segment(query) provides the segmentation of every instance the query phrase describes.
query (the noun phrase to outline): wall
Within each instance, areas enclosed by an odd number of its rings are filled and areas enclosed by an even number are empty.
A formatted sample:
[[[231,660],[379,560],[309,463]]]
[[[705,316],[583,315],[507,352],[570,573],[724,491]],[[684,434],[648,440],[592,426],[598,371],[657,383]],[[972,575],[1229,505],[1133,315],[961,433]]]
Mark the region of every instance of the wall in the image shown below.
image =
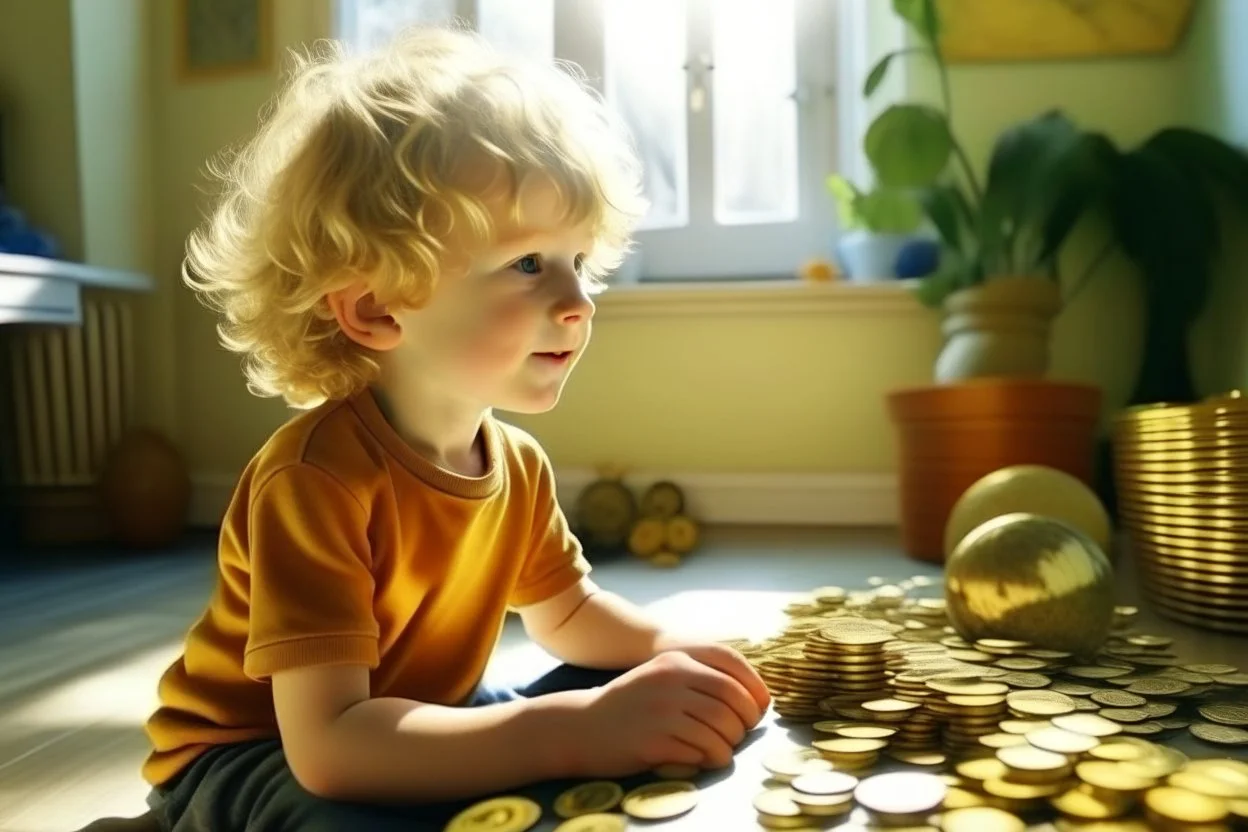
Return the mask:
[[[1191,123],[1241,147],[1248,146],[1248,55],[1241,47],[1248,34],[1248,4],[1233,0],[1202,0],[1192,29],[1189,47],[1189,118]],[[1197,380],[1203,393],[1210,394],[1238,388],[1248,390],[1248,283],[1248,237],[1242,224],[1227,227],[1227,246],[1214,285],[1208,311],[1198,330],[1194,345]]]
[[[604,462],[677,471],[770,472],[887,472],[893,468],[894,445],[881,396],[887,389],[925,381],[939,343],[935,319],[920,310],[909,313],[834,314],[825,319],[765,312],[753,318],[709,312],[688,317],[601,317],[593,345],[559,409],[548,415],[515,419],[543,439],[559,467],[584,467]],[[1180,55],[1156,59],[1038,65],[957,67],[952,76],[956,128],[980,163],[1001,126],[1059,104],[1085,124],[1098,126],[1122,141],[1132,141],[1183,114],[1184,57]],[[202,203],[195,190],[204,161],[220,148],[247,136],[273,83],[273,77],[252,77],[197,84],[179,83],[169,72],[171,15],[165,3],[156,5],[156,106],[158,262],[162,271],[173,273]],[[287,412],[280,403],[252,398],[245,390],[237,358],[217,347],[211,316],[186,291],[176,293],[178,406],[185,418],[180,437],[200,477],[221,482],[233,476]],[[1107,389],[1107,413],[1123,401],[1130,389],[1140,338],[1138,302],[1130,274],[1112,262],[1059,319],[1054,348],[1054,376],[1100,383]],[[317,25],[294,0],[278,1],[278,39],[283,46],[294,43]],[[1071,247],[1072,268],[1087,256],[1085,245]]]
[[[83,225],[76,143],[76,123],[71,24],[71,0],[40,0],[36,2],[11,2],[0,4],[0,114],[4,118],[5,166],[9,181],[9,201],[19,207],[31,223],[56,236],[66,257],[77,260],[83,254]]]

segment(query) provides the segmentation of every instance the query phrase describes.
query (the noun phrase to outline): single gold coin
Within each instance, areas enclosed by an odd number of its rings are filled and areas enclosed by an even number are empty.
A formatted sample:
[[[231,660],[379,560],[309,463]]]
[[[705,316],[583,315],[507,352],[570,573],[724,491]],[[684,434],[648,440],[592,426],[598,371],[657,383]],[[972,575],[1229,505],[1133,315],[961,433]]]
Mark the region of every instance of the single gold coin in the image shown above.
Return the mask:
[[[1102,760],[1114,762],[1121,762],[1135,760],[1148,756],[1155,753],[1156,746],[1145,740],[1132,737],[1120,736],[1114,736],[1104,740],[1100,745],[1089,752],[1090,756]]]
[[[1007,696],[1007,702],[1011,710],[1018,714],[1035,717],[1052,717],[1075,712],[1075,703],[1069,696],[1052,691],[1044,690],[1023,690],[1010,692]]]
[[[1185,824],[1214,824],[1226,819],[1229,813],[1225,801],[1172,786],[1163,786],[1151,789],[1144,795],[1144,803],[1149,810],[1165,820]]]
[[[1170,774],[1166,784],[1209,796],[1230,800],[1248,800],[1248,764],[1240,760],[1192,760],[1184,769]]]
[[[1162,677],[1140,678],[1124,689],[1129,693],[1164,696],[1181,694],[1191,689],[1191,685],[1176,679]]]
[[[878,815],[895,816],[926,815],[938,809],[943,803],[948,787],[941,778],[933,774],[917,772],[894,772],[872,776],[861,781],[854,791],[854,798],[861,806]]]
[[[841,738],[818,740],[812,743],[812,747],[822,752],[834,754],[854,755],[859,754],[866,754],[879,751],[888,745],[887,741],[880,739]]]
[[[1200,706],[1197,711],[1208,721],[1220,724],[1234,726],[1248,726],[1248,705],[1228,703],[1215,703]]]
[[[1128,668],[1094,665],[1067,667],[1063,673],[1076,678],[1095,680],[1107,680],[1130,674],[1132,671]]]
[[[1001,658],[993,663],[998,667],[1012,671],[1034,671],[1043,669],[1048,666],[1048,662],[1038,658],[1023,656]]]
[[[979,737],[979,744],[987,748],[996,749],[1003,749],[1016,746],[1026,745],[1027,741],[1024,736],[1002,732],[984,735]]]
[[[1002,779],[987,781],[981,785],[985,793],[1010,801],[1030,801],[1050,797],[1057,794],[1067,787],[1064,780],[1045,783],[1025,783]]]
[[[843,721],[823,720],[813,724],[812,729],[817,733],[834,734],[839,728],[852,723]]]
[[[1027,828],[1025,823],[1014,815],[1001,809],[985,806],[976,806],[972,807],[955,809],[943,814],[939,827],[946,832],[1024,832]]]
[[[1006,652],[1022,650],[1032,647],[1030,643],[1023,641],[1006,639],[988,638],[977,639],[974,645],[978,648],[989,652]]]
[[[1192,735],[1204,741],[1224,745],[1241,745],[1248,744],[1248,730],[1235,726],[1201,722],[1190,725],[1189,730]]]
[[[1138,792],[1155,786],[1157,781],[1153,778],[1133,774],[1118,764],[1107,761],[1097,760],[1081,762],[1076,765],[1076,774],[1081,781],[1096,788],[1116,792]]]
[[[685,813],[691,810],[698,804],[699,792],[696,785],[686,781],[662,781],[641,786],[631,791],[623,798],[622,807],[625,813],[636,818],[650,820],[671,818]]]
[[[1049,727],[1055,723],[1048,720],[1029,720],[1007,719],[1001,721],[998,725],[998,729],[1002,732],[1011,734],[1024,735],[1030,732]]]
[[[927,687],[935,691],[946,694],[969,696],[995,696],[1008,694],[1010,690],[1009,686],[998,682],[983,682],[972,678],[964,681],[935,679],[927,681]]]
[[[894,759],[905,764],[927,767],[943,766],[948,760],[946,755],[937,751],[907,750],[894,748],[888,751],[889,755]]]
[[[1084,784],[1049,799],[1051,805],[1064,815],[1085,820],[1105,820],[1119,817],[1131,809],[1131,800],[1103,790],[1097,791]]]
[[[1133,708],[1146,705],[1148,700],[1143,696],[1123,690],[1111,690],[1094,691],[1089,697],[1096,703],[1108,707]]]
[[[982,782],[1004,778],[1008,773],[1008,769],[1005,764],[995,757],[982,757],[963,761],[956,766],[956,773],[967,780]]]
[[[1153,744],[1148,753],[1134,759],[1122,762],[1120,766],[1123,770],[1133,775],[1160,780],[1182,769],[1189,764],[1189,760],[1183,752],[1171,747]]]
[[[863,702],[861,707],[871,713],[881,715],[892,715],[910,713],[922,707],[920,703],[890,698]]]
[[[886,739],[898,733],[897,728],[864,724],[853,724],[840,727],[834,733],[840,737],[856,739]]]
[[[859,779],[855,776],[844,772],[828,771],[826,772],[815,772],[801,775],[794,779],[790,785],[794,791],[815,795],[834,795],[851,793],[859,783]]]
[[[1183,665],[1183,669],[1193,672],[1214,676],[1219,676],[1237,673],[1239,669],[1232,665],[1221,663],[1210,663],[1204,664]]]
[[[1074,713],[1055,717],[1050,721],[1054,727],[1067,731],[1101,739],[1119,734],[1123,730],[1119,724],[1098,715],[1089,713]]]
[[[615,808],[623,797],[624,791],[619,784],[604,780],[585,783],[566,790],[557,797],[553,807],[556,814],[563,818],[571,818],[579,815],[605,813]]]
[[[1150,718],[1147,711],[1141,709],[1127,708],[1101,708],[1098,712],[1101,716],[1123,725],[1144,722]]]
[[[833,769],[833,764],[822,758],[817,750],[810,748],[800,748],[794,747],[772,752],[763,758],[763,767],[775,778],[787,782],[804,773],[819,771],[829,771]]]
[[[443,832],[523,832],[533,827],[541,817],[541,807],[534,801],[528,798],[516,796],[502,796],[479,802],[466,808],[452,818]]]
[[[1127,643],[1141,647],[1152,648],[1164,648],[1169,646],[1173,643],[1173,638],[1153,635],[1136,635],[1128,638]]]
[[[1037,748],[1062,755],[1073,756],[1083,754],[1100,745],[1100,740],[1095,737],[1062,729],[1057,727],[1050,727],[1031,732],[1025,735],[1026,741]]]
[[[1032,745],[1019,745],[999,749],[996,753],[996,758],[1012,771],[1019,772],[1057,772],[1069,768],[1070,762],[1064,754],[1057,753],[1039,748]]]
[[[555,832],[624,832],[627,828],[627,820],[625,815],[614,813],[597,813],[593,814],[582,815],[566,820],[556,827]]]
[[[792,790],[788,788],[774,788],[765,790],[754,797],[752,804],[757,812],[770,818],[799,818],[802,812],[800,807],[794,802]]]
[[[1052,682],[1052,678],[1039,673],[1017,672],[1009,672],[997,678],[1001,683],[1008,684],[1011,688],[1038,689],[1048,687]]]

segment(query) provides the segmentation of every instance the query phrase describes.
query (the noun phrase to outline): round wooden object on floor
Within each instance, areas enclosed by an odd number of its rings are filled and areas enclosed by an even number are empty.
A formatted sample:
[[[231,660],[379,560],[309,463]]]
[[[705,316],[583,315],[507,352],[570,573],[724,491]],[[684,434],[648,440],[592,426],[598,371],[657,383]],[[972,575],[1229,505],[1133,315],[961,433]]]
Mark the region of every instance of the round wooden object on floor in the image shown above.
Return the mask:
[[[139,548],[150,548],[168,545],[176,541],[185,529],[190,502],[191,484],[186,464],[180,452],[167,438],[154,430],[140,429],[127,433],[109,455],[99,482],[102,503],[110,519],[115,538],[123,545]]]

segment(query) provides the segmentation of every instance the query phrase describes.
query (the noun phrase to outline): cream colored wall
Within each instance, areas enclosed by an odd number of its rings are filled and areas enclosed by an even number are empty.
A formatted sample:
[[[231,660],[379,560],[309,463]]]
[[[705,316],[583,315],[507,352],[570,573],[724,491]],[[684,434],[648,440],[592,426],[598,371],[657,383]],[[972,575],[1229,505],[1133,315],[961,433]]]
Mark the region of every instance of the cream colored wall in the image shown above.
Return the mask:
[[[1190,34],[1188,83],[1191,123],[1242,147],[1248,146],[1248,55],[1241,46],[1248,35],[1248,4],[1234,0],[1202,0]],[[1216,278],[1208,311],[1192,343],[1197,380],[1201,393],[1208,394],[1234,389],[1248,390],[1248,236],[1246,224],[1228,227],[1226,253]]]
[[[555,413],[514,419],[541,437],[560,466],[588,466],[603,462],[680,471],[871,472],[893,469],[893,441],[882,398],[887,389],[926,381],[938,344],[936,320],[920,311],[913,315],[802,317],[783,316],[602,319],[594,344]],[[1182,109],[1183,57],[1143,61],[957,68],[953,77],[957,129],[981,161],[995,132],[1011,121],[1060,103],[1079,119],[1129,141],[1178,117]],[[196,84],[180,83],[170,75],[172,18],[167,4],[156,4],[155,27],[158,265],[172,274],[201,204],[194,187],[205,159],[223,145],[245,138],[274,82],[270,76]],[[232,476],[287,413],[280,403],[252,398],[245,390],[237,359],[217,347],[211,315],[180,289],[175,302],[178,407],[183,417],[182,442],[199,475]],[[1104,384],[1110,408],[1125,399],[1138,351],[1138,309],[1130,275],[1112,268],[1085,291],[1060,320],[1055,344],[1054,375]],[[278,0],[278,41],[291,44],[314,25],[296,0]]]
[[[71,22],[71,0],[38,0],[34,2],[0,2],[0,111],[4,119],[6,166],[9,182],[9,201],[21,208],[31,223],[57,236],[66,257],[77,258],[83,254],[83,224],[76,145],[76,122]]]
[[[173,283],[167,274],[156,268],[155,249],[158,232],[154,206],[155,155],[149,0],[72,0],[72,30],[79,193],[82,209],[83,260],[94,265],[134,270],[154,277],[155,291],[131,297],[142,344],[136,355],[137,370],[144,383],[137,388],[137,417],[142,424],[177,433],[177,402],[174,393],[174,350],[161,346],[174,344]]]

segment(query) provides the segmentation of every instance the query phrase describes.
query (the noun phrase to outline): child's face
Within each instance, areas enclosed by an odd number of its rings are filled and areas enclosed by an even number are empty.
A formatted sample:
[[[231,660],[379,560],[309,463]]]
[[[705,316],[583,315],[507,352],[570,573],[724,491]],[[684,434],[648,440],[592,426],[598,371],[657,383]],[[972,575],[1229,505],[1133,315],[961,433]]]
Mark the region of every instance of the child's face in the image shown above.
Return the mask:
[[[532,183],[521,190],[522,227],[511,223],[501,205],[493,212],[498,233],[495,242],[474,253],[466,271],[441,278],[429,302],[421,309],[396,314],[403,340],[389,357],[397,371],[423,374],[421,384],[431,383],[454,399],[474,405],[528,413],[547,411],[557,403],[564,385],[589,341],[594,308],[578,269],[593,240],[586,228],[569,228],[559,219],[555,191],[546,183]]]

